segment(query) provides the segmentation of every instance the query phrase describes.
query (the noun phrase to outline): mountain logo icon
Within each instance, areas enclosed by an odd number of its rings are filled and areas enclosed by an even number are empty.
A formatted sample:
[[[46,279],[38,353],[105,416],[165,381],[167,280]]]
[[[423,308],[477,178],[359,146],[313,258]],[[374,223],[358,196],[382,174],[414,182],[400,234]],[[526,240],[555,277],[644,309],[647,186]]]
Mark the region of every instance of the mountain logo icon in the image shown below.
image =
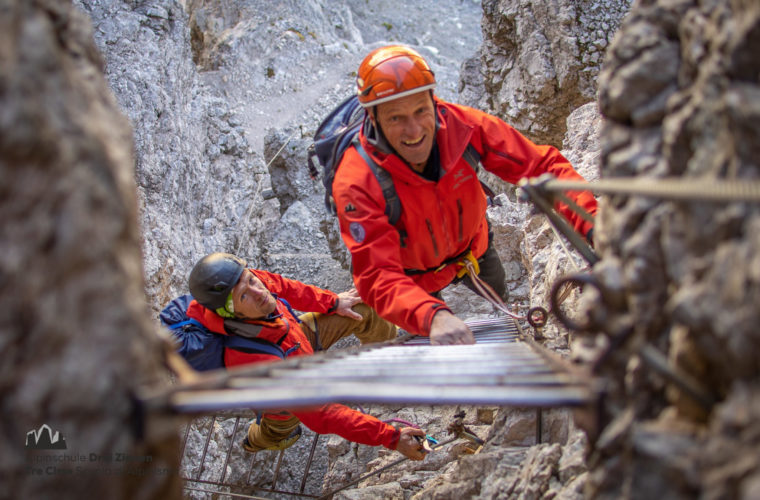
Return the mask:
[[[54,434],[52,430],[47,424],[43,424],[38,430],[30,430],[27,434],[25,447],[28,449],[53,450],[63,450],[67,449],[66,439],[57,430]]]

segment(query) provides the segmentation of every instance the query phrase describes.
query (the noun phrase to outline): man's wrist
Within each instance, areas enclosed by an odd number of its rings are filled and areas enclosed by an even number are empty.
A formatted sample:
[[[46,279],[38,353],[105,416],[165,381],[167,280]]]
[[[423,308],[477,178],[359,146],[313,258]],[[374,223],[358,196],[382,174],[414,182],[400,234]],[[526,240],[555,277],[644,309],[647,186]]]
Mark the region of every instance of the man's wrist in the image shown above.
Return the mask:
[[[428,321],[426,321],[426,336],[429,336],[431,333],[433,322],[437,314],[442,311],[445,311],[451,314],[453,314],[449,308],[445,304],[441,303],[434,303],[431,307],[426,316],[427,316]]]
[[[337,296],[336,296],[334,304],[328,309],[326,313],[328,314],[332,314],[333,313],[337,310],[339,306],[340,298]]]
[[[388,444],[387,448],[391,450],[396,450],[400,441],[400,438],[401,434],[400,430],[392,426],[393,430],[393,434],[392,434],[390,442]]]

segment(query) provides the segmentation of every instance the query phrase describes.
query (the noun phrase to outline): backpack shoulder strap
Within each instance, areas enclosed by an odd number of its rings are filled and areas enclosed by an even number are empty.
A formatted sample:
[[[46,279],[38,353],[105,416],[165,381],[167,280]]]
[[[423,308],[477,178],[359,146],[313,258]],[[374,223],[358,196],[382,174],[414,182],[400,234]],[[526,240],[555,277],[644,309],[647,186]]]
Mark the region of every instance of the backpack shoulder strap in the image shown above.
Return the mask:
[[[287,300],[283,298],[276,295],[275,294],[276,299],[280,301],[286,306],[290,313],[295,319],[298,323],[302,323],[302,322],[293,309]]]
[[[250,323],[230,318],[226,318],[224,321],[224,328],[228,335],[235,335],[247,338],[256,338],[264,326],[260,324]]]
[[[363,148],[357,136],[353,139],[352,143],[357,151],[367,164],[377,179],[383,193],[386,203],[385,213],[388,217],[390,224],[395,225],[401,214],[402,207],[390,174],[386,170],[379,166]],[[481,156],[472,144],[469,143],[462,156],[478,175],[481,164],[480,160]],[[480,182],[486,194],[490,200],[494,199],[496,195],[490,187],[482,181]]]
[[[178,329],[186,325],[190,325],[191,324],[205,329],[205,326],[197,320],[191,318],[166,326],[171,330]]]
[[[474,170],[477,174],[481,165],[480,160],[481,156],[472,144],[468,143],[468,144],[463,154],[463,157]]]
[[[384,196],[386,204],[385,214],[387,215],[391,225],[395,225],[399,218],[401,213],[401,204],[390,175],[386,170],[379,166],[363,148],[357,136],[352,143],[360,155],[368,165],[378,181]]]
[[[465,150],[463,154],[463,157],[473,169],[477,175],[481,166],[481,155],[470,142]],[[495,192],[486,183],[480,180],[480,183],[490,202],[494,204]]]

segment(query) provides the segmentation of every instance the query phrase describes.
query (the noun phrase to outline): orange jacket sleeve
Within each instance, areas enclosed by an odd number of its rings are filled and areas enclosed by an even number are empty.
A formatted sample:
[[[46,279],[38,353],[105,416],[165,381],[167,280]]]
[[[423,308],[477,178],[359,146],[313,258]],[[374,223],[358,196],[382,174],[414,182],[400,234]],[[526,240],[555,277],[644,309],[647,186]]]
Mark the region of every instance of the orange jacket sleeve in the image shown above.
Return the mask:
[[[401,432],[394,427],[370,415],[365,414],[339,404],[328,404],[315,409],[291,411],[299,420],[311,430],[320,434],[336,434],[352,442],[374,446],[381,445],[392,450],[396,449]]]
[[[337,294],[331,291],[322,289],[313,285],[306,284],[299,281],[286,278],[278,274],[258,269],[251,269],[252,272],[262,281],[269,291],[286,300],[294,309],[304,312],[330,312],[334,309],[337,299]]]
[[[459,106],[452,107],[451,111],[460,113],[464,119],[475,125],[471,142],[481,153],[481,161],[485,169],[495,174],[504,180],[516,185],[521,179],[537,177],[547,172],[560,179],[583,181],[583,177],[575,171],[570,162],[553,146],[535,144],[505,122],[493,116],[475,109]],[[563,203],[558,203],[554,206],[571,224],[581,234],[586,235],[592,224],[585,220]],[[567,192],[568,197],[593,216],[597,211],[597,202],[592,193],[588,191],[581,192]]]

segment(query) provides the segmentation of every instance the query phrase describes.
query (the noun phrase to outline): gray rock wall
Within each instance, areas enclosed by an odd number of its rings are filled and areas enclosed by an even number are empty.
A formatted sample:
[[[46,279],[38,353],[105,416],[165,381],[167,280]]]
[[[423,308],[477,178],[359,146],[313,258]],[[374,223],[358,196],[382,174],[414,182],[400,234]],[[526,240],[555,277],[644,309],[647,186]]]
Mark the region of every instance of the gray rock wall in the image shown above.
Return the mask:
[[[632,327],[629,339],[601,369],[617,385],[606,409],[610,424],[605,427],[590,458],[593,471],[589,491],[609,498],[627,494],[637,498],[751,498],[760,492],[757,430],[760,338],[757,331],[760,264],[757,259],[760,208],[754,203],[671,202],[640,197],[612,196],[605,197],[598,242],[604,261],[593,271],[607,291],[607,301],[595,304],[606,313],[605,330],[618,333]],[[633,8],[611,46],[600,79],[599,104],[605,120],[602,132],[602,171],[606,177],[635,176],[655,181],[662,176],[691,180],[758,179],[758,119],[760,111],[760,5],[756,2],[644,1]],[[655,375],[636,345],[645,342],[660,350],[672,366],[691,377],[717,404],[705,409],[667,380]],[[616,291],[624,300],[611,300]],[[618,460],[625,448],[627,461]]]
[[[306,177],[305,149],[321,115],[351,90],[354,70],[367,50],[394,40],[415,45],[431,60],[440,81],[439,94],[494,111],[538,142],[560,145],[585,176],[757,179],[758,154],[760,7],[752,0],[642,0],[636,4],[611,42],[629,2],[492,2],[421,2],[403,9],[393,2],[292,2],[169,0],[73,2],[93,20],[95,46],[91,45],[85,22],[63,4],[38,0],[14,4],[2,49],[2,188],[4,311],[3,377],[12,389],[4,400],[5,429],[23,429],[43,407],[52,415],[78,415],[59,429],[104,452],[125,448],[161,457],[176,445],[174,436],[142,449],[131,440],[126,387],[158,376],[160,344],[144,302],[143,287],[154,312],[185,287],[186,274],[198,257],[213,250],[233,251],[258,265],[336,290],[350,285],[346,258],[332,219],[323,212],[321,186]],[[473,457],[452,453],[367,481],[365,493],[388,497],[448,497],[755,498],[758,494],[758,320],[760,221],[756,204],[677,203],[609,195],[598,218],[597,247],[604,259],[592,271],[604,288],[606,303],[592,292],[569,302],[607,313],[603,328],[631,335],[600,368],[610,387],[600,425],[585,438],[562,411],[548,417],[551,443],[514,452],[511,445],[529,445],[530,412],[505,410],[484,421],[474,408],[467,422],[492,438],[487,448]],[[517,308],[545,304],[548,283],[574,267],[543,220],[506,189],[503,207],[489,210]],[[332,485],[393,459],[395,455],[330,438],[320,462]],[[666,379],[654,374],[638,348],[648,342],[718,402],[704,409]],[[569,334],[554,323],[543,332],[547,345],[573,357],[592,357],[608,340]],[[17,441],[8,440],[2,478],[19,497],[47,495],[54,486],[24,481]],[[375,408],[378,415],[412,418],[441,434],[452,409]],[[445,297],[459,313],[488,314],[491,308],[468,291],[451,289]],[[109,497],[138,491],[126,479],[88,488]],[[172,496],[172,480],[146,482],[145,496]],[[98,52],[103,54],[105,75],[132,132],[102,84]],[[82,484],[65,478],[54,489],[84,495]],[[19,377],[23,367],[35,365],[35,377]],[[47,347],[29,358],[33,342]],[[471,30],[483,13],[483,32]],[[72,351],[88,353],[86,360],[67,355]],[[296,487],[298,475],[282,485]],[[610,48],[600,71],[601,53]],[[106,373],[93,385],[93,373]],[[39,357],[51,359],[40,369]]]
[[[177,0],[153,0],[142,2],[92,2],[77,0],[75,4],[93,19],[95,40],[106,61],[106,75],[122,109],[132,123],[136,152],[136,179],[138,187],[147,291],[154,309],[159,309],[178,293],[186,293],[186,277],[195,262],[205,254],[214,251],[237,252],[254,262],[260,255],[256,234],[277,219],[277,202],[261,197],[269,182],[262,156],[251,147],[240,115],[217,87],[205,84],[193,60],[187,12]]]
[[[455,95],[459,61],[475,53],[481,41],[477,27],[481,12],[476,2],[415,5],[411,13],[391,2],[301,2],[148,0],[139,2],[73,0],[93,20],[97,45],[106,60],[106,75],[121,106],[133,125],[136,148],[136,176],[139,194],[147,293],[155,311],[176,294],[186,292],[186,278],[193,264],[207,252],[218,251],[238,253],[252,264],[286,273],[300,268],[299,279],[337,288],[347,287],[350,279],[333,219],[326,216],[321,199],[321,184],[307,178],[304,148],[328,108],[353,91],[354,73],[364,54],[380,43],[404,42],[417,45],[430,59],[441,81],[439,92],[450,98]],[[305,202],[316,225],[321,227],[331,245],[320,245],[318,259],[326,264],[314,273],[308,267],[315,253],[312,247],[300,258],[298,249],[274,251],[290,257],[265,259],[271,239],[291,239],[299,229],[279,222],[279,218],[296,199]],[[437,37],[440,23],[447,24],[450,37]],[[294,155],[293,168],[283,169],[283,159]],[[335,256],[341,264],[329,263]]]
[[[103,61],[93,41],[91,22],[68,2],[53,0],[10,0],[0,5],[0,300],[4,306],[0,309],[0,419],[4,437],[0,442],[0,495],[4,498],[57,498],[172,499],[180,497],[176,433],[141,435],[142,421],[133,396],[146,387],[165,383],[162,362],[164,348],[145,301],[131,130],[102,74]],[[63,449],[35,449],[34,431],[50,430]],[[167,423],[152,421],[160,429]],[[130,463],[118,458],[132,456]]]
[[[535,142],[560,147],[566,130],[565,121],[572,111],[582,105],[595,100],[596,80],[603,55],[621,20],[630,7],[630,0],[597,1],[591,0],[562,2],[554,0],[523,1],[483,0],[483,45],[480,56],[486,94],[471,104],[495,113]]]

